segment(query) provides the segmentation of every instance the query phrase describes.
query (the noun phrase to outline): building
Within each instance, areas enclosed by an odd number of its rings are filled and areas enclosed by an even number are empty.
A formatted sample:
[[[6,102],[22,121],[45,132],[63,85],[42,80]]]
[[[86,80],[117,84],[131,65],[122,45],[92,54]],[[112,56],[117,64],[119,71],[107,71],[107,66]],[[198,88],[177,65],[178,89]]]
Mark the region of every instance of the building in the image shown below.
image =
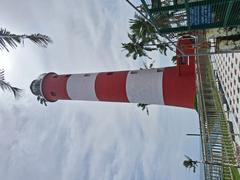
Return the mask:
[[[225,111],[227,111],[227,115],[232,121],[235,126],[239,131],[240,127],[240,54],[238,53],[229,53],[227,54],[219,54],[212,56],[212,60],[214,61],[215,71],[216,76],[218,80],[218,85],[220,92],[221,90],[222,102],[224,103],[225,107]]]

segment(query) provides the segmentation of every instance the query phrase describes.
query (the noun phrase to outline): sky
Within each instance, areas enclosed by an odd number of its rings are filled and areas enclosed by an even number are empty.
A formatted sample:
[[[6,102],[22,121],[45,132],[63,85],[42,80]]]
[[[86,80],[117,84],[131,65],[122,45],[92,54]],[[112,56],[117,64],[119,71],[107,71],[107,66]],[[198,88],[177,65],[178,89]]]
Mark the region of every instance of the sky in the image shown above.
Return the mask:
[[[76,101],[60,101],[53,103],[49,103],[47,107],[40,105],[30,91],[29,86],[32,80],[42,73],[47,72],[55,72],[59,74],[68,73],[79,73],[137,69],[142,66],[142,61],[134,61],[125,57],[125,53],[121,48],[121,42],[127,42],[128,19],[133,17],[134,11],[124,0],[111,1],[107,0],[72,0],[68,1],[60,0],[27,0],[23,1],[11,0],[1,0],[0,12],[1,22],[1,27],[17,34],[23,34],[40,33],[48,35],[53,39],[54,43],[47,48],[40,48],[27,41],[21,46],[16,49],[12,49],[9,53],[2,51],[0,55],[0,68],[5,68],[6,74],[5,79],[13,85],[24,89],[24,96],[18,100],[14,99],[11,94],[0,92],[0,179],[9,180],[96,180],[191,180],[200,179],[199,170],[195,174],[183,167],[184,153],[195,159],[200,159],[200,140],[196,137],[187,137],[186,133],[199,133],[197,112],[188,109],[153,105],[149,107],[150,115],[135,106],[137,104]],[[151,55],[155,63],[155,67],[171,66],[171,54],[165,57],[155,53]]]

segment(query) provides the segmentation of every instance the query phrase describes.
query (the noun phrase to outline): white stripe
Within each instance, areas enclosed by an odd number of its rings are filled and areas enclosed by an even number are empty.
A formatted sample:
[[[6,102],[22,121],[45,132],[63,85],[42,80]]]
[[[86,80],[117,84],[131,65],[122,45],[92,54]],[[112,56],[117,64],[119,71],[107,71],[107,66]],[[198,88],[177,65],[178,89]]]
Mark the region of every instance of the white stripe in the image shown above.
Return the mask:
[[[163,75],[163,69],[149,69],[151,70],[131,71],[129,72],[127,78],[126,86],[127,96],[130,102],[136,103],[155,104],[164,104],[163,97],[162,79]]]
[[[91,74],[74,74],[70,76],[67,82],[67,92],[69,97],[73,100],[83,100],[98,101],[98,98],[96,97],[95,88],[95,82],[97,74],[95,73]]]

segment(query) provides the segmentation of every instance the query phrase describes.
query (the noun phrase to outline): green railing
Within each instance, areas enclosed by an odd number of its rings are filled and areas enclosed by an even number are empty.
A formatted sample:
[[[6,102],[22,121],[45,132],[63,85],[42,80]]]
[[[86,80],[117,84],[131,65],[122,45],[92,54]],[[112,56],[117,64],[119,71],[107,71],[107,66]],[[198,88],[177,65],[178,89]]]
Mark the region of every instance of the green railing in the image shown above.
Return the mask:
[[[215,79],[212,68],[212,65],[208,56],[201,56],[197,58],[197,71],[198,103],[200,119],[200,126],[202,142],[203,152],[203,159],[210,162],[222,164],[223,166],[206,164],[204,165],[205,179],[231,179],[236,180],[240,179],[240,177],[237,168],[232,166],[237,164],[236,159],[233,142],[231,134],[227,120],[224,114],[219,94],[215,83]]]
[[[144,8],[152,22],[155,26],[159,28],[159,32],[162,33],[182,32],[203,29],[215,28],[224,27],[234,27],[240,25],[240,14],[239,16],[240,8],[240,0],[173,0],[169,1],[159,0],[141,0]]]

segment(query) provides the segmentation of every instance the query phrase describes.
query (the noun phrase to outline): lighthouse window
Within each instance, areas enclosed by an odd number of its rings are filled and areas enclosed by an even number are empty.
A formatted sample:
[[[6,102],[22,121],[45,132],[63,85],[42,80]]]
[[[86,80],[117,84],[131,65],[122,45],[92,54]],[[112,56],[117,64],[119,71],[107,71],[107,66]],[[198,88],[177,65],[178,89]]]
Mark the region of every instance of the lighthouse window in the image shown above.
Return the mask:
[[[56,93],[55,92],[51,92],[52,97],[53,96],[56,96]]]
[[[84,77],[89,77],[91,75],[89,74],[84,74]]]
[[[161,68],[157,69],[157,72],[163,72],[163,69],[159,69]]]
[[[131,71],[130,74],[137,74],[137,71]]]
[[[106,73],[106,75],[112,75],[113,73],[114,72],[110,72]]]

